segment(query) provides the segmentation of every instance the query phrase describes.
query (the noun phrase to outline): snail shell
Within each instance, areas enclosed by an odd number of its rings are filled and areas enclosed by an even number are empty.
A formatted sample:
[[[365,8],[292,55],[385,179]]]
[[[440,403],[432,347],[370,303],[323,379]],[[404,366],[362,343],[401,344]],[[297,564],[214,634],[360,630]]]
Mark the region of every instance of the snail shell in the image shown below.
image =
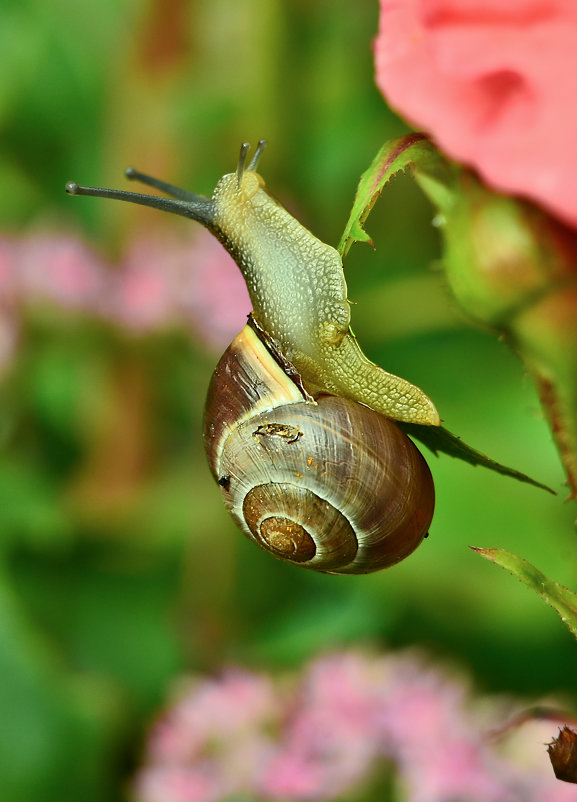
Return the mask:
[[[407,557],[426,535],[434,510],[434,487],[429,468],[415,445],[393,422],[358,402],[324,394],[313,400],[257,332],[248,324],[227,349],[217,366],[210,385],[205,412],[204,439],[210,467],[221,488],[224,503],[240,528],[254,541],[275,556],[325,573],[368,573],[391,565]]]

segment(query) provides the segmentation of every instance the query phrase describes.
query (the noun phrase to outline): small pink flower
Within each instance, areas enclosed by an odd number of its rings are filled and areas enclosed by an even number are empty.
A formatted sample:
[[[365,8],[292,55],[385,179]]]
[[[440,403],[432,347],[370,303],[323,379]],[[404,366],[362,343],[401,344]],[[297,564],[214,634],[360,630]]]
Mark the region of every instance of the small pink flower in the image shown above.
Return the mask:
[[[126,257],[118,267],[107,266],[78,236],[58,233],[33,233],[26,236],[0,236],[0,310],[47,304],[95,316],[138,334],[178,327],[186,328],[208,347],[220,353],[243,327],[251,307],[246,286],[238,268],[223,247],[208,233],[196,227],[190,235],[178,236],[169,231],[135,235]]]
[[[409,789],[411,802],[445,802],[445,800],[465,799],[469,802],[511,802],[511,787],[503,778],[503,766],[484,747],[478,738],[472,737],[472,732],[455,737],[443,730],[438,735],[441,742],[437,747],[431,743],[416,745],[414,749],[406,749],[402,764],[402,771]]]
[[[231,669],[223,673],[221,677],[202,680],[190,680],[180,688],[177,703],[161,716],[154,726],[148,746],[148,752],[151,760],[173,762],[184,761],[203,752],[206,747],[216,743],[223,747],[230,744],[235,748],[242,740],[253,732],[257,732],[278,715],[278,704],[272,683],[268,678],[244,671]]]
[[[37,233],[13,241],[14,246],[11,281],[12,290],[23,301],[36,301],[57,303],[67,308],[97,311],[101,308],[106,289],[107,279],[107,269],[86,244],[78,236],[67,234]]]
[[[576,794],[554,778],[544,746],[551,733],[551,727],[541,735],[541,743],[519,730],[498,743],[485,736],[502,721],[503,714],[497,703],[485,700],[482,713],[464,682],[413,654],[375,656],[346,652],[323,657],[306,666],[300,677],[272,679],[246,671],[230,670],[218,678],[185,682],[171,707],[153,729],[145,760],[134,786],[136,802],[224,802],[234,796],[291,802],[354,799],[357,788],[368,785],[374,770],[384,762],[395,768],[399,799],[405,802],[450,802],[459,798],[468,802],[569,802]]]
[[[296,697],[298,703],[287,720],[280,754],[268,769],[262,785],[274,796],[279,794],[278,777],[286,777],[287,763],[300,770],[295,775],[295,782],[317,787],[313,795],[324,798],[333,798],[362,780],[379,754],[374,729],[374,715],[377,681],[381,679],[381,673],[373,661],[354,653],[338,653],[315,660],[305,672]],[[298,798],[309,798],[304,794]]]
[[[192,693],[183,699],[179,708],[184,722],[201,728],[205,738],[221,737],[231,740],[248,728],[260,726],[276,713],[276,704],[273,684],[268,678],[238,669],[229,669],[217,678],[205,680],[195,686]]]
[[[502,781],[499,762],[484,746],[482,729],[470,721],[465,705],[467,697],[465,685],[458,678],[452,678],[425,666],[416,655],[407,655],[390,661],[388,682],[382,686],[384,697],[375,712],[384,748],[398,761],[410,793],[411,802],[441,802],[460,797],[470,802],[499,802],[509,800],[509,790]]]
[[[244,281],[236,264],[220,244],[208,232],[195,228],[191,234],[180,236],[168,231],[136,236],[129,252],[115,278],[109,303],[110,315],[119,324],[138,331],[145,331],[179,325],[190,326],[198,338],[211,348],[222,351],[245,324],[247,315],[251,307]]]
[[[484,179],[498,190],[530,197],[572,225],[577,227],[577,114],[575,100],[574,75],[577,71],[577,4],[570,0],[382,0],[379,33],[375,45],[376,81],[388,102],[412,123],[430,133],[447,155],[475,167]]]
[[[108,312],[113,320],[124,327],[138,331],[147,331],[153,329],[161,329],[177,322],[179,297],[188,266],[182,248],[176,246],[168,236],[140,233],[132,240],[128,253],[115,273],[108,303]]]
[[[245,324],[247,316],[252,308],[244,279],[233,259],[219,242],[207,231],[202,229],[197,231],[190,249],[189,258],[190,267],[187,294],[182,298],[183,307],[197,336],[216,352],[221,353]]]
[[[136,798],[142,802],[218,802],[226,797],[228,789],[221,779],[219,768],[212,765],[202,765],[191,767],[165,766],[149,768],[140,774],[135,785]]]
[[[320,761],[311,757],[305,749],[282,749],[270,760],[262,772],[260,779],[258,792],[261,797],[272,800],[313,800],[334,798],[327,782],[330,777],[327,766]]]

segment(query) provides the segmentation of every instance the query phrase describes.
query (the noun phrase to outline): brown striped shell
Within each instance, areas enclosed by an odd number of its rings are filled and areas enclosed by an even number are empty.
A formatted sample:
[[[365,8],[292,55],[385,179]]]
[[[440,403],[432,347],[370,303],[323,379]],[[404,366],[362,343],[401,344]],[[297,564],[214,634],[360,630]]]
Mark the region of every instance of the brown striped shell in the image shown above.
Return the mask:
[[[407,557],[426,535],[434,510],[434,486],[428,466],[414,444],[392,421],[358,403],[326,394],[313,401],[275,358],[255,330],[247,325],[225,352],[216,369],[209,389],[205,415],[204,440],[211,469],[221,488],[224,503],[242,531],[276,557],[320,571],[335,573],[368,573],[391,565]]]

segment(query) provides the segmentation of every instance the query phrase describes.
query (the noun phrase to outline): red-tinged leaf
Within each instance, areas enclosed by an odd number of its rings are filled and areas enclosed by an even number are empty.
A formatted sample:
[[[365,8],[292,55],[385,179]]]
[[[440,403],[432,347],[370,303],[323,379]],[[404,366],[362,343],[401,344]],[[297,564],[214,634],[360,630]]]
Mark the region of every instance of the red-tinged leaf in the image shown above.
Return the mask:
[[[425,135],[418,133],[413,133],[390,141],[383,146],[368,169],[361,176],[351,213],[338,247],[339,252],[344,259],[352,243],[356,241],[372,243],[371,239],[364,229],[364,224],[377,199],[388,182],[395,174],[408,168],[434,173],[440,167],[446,164],[436,149]]]
[[[509,571],[528,587],[535,591],[544,601],[554,608],[569,631],[577,638],[577,594],[545,576],[542,572],[521,557],[505,550],[497,548],[473,548],[477,553]]]

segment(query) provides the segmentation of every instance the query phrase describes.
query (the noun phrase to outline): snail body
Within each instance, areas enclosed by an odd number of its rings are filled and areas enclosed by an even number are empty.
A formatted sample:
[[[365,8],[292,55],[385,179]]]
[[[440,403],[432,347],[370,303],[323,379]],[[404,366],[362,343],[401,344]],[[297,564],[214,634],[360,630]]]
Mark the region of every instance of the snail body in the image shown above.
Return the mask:
[[[422,390],[404,379],[387,372],[367,359],[350,331],[350,309],[341,259],[336,249],[320,241],[267,192],[264,180],[255,170],[265,144],[262,139],[252,159],[246,166],[248,145],[242,146],[237,170],[220,178],[210,199],[184,190],[140,173],[130,168],[125,172],[128,178],[138,180],[173,195],[176,200],[114,190],[81,187],[71,182],[66,186],[69,194],[87,194],[126,200],[172,212],[201,222],[218,238],[232,255],[244,276],[253,308],[254,318],[296,368],[313,394],[328,393],[355,400],[394,420],[427,425],[440,425],[440,419],[434,404]]]
[[[383,370],[365,357],[350,331],[350,309],[341,258],[336,249],[320,241],[267,192],[264,180],[255,170],[262,147],[260,145],[250,165],[245,169],[243,150],[237,171],[220,178],[212,197],[214,216],[210,228],[229,251],[239,266],[247,284],[255,320],[277,342],[282,352],[295,366],[312,392],[333,394],[363,403],[387,417],[408,422],[438,425],[440,420],[432,401],[416,386]]]
[[[336,249],[319,241],[269,194],[256,168],[264,144],[261,140],[250,163],[246,165],[248,145],[242,145],[237,171],[221,177],[210,199],[128,169],[126,175],[168,193],[174,199],[67,184],[67,192],[127,200],[169,211],[202,222],[224,245],[236,261],[246,281],[253,308],[248,323],[223,355],[211,381],[205,410],[204,439],[210,467],[220,487],[224,503],[242,531],[276,557],[320,571],[335,573],[366,573],[394,564],[414,550],[426,535],[434,510],[434,488],[429,468],[414,443],[395,425],[394,420],[436,426],[441,423],[433,402],[420,388],[368,361],[349,328],[350,310],[341,259]]]

